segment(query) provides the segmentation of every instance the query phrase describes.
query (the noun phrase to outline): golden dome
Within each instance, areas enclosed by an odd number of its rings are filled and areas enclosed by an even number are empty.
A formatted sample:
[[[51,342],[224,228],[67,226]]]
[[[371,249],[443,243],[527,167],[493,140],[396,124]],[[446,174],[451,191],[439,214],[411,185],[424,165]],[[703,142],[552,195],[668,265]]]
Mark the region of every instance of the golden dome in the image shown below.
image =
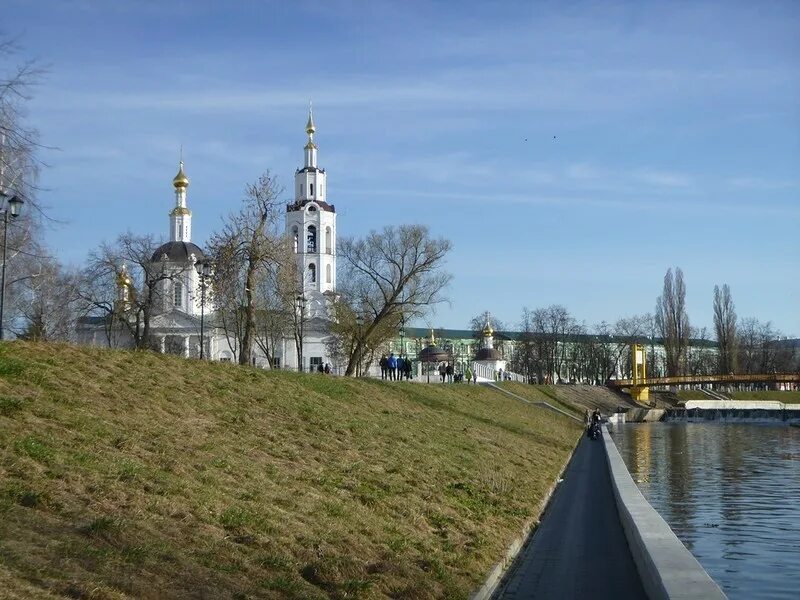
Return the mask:
[[[184,207],[176,207],[170,212],[170,216],[191,215],[191,211],[188,208]]]
[[[124,263],[121,270],[117,276],[117,283],[118,287],[129,287],[132,285],[132,281],[128,274],[126,265]]]
[[[306,127],[306,133],[311,134],[315,133],[315,126],[313,120],[313,116],[311,110],[309,112],[309,116]]]
[[[173,186],[176,188],[186,188],[189,184],[189,180],[184,171],[184,165],[183,161],[180,161],[179,171],[173,180]]]
[[[486,324],[483,330],[483,333],[484,337],[490,337],[493,335],[494,331],[491,326],[488,320],[487,320]]]

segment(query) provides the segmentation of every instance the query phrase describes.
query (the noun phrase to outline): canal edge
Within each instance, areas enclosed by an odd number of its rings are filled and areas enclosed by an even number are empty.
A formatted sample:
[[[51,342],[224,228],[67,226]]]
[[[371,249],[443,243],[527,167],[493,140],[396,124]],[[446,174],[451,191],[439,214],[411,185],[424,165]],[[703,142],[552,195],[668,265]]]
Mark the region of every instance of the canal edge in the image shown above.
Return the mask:
[[[686,600],[726,599],[727,596],[675,534],[666,522],[644,497],[633,480],[612,438],[604,425],[602,431],[611,481],[618,512],[629,547],[646,593],[651,600],[682,598]]]
[[[536,532],[535,526],[539,524],[544,517],[553,495],[564,475],[575,454],[585,432],[582,431],[575,444],[570,454],[563,464],[555,480],[548,490],[539,505],[538,515],[524,524],[519,535],[507,546],[506,552],[502,559],[493,566],[486,576],[482,585],[469,596],[469,600],[490,600],[501,586],[520,553],[524,550]]]

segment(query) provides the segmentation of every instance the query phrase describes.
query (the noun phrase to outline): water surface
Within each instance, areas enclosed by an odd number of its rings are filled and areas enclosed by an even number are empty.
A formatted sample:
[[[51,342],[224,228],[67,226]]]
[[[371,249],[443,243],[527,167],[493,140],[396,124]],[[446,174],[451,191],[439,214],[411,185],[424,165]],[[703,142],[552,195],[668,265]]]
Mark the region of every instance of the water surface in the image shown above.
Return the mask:
[[[616,428],[613,437],[630,472],[643,494],[731,599],[778,598],[800,598],[800,429],[783,424],[733,424],[707,423],[673,423],[629,424]]]

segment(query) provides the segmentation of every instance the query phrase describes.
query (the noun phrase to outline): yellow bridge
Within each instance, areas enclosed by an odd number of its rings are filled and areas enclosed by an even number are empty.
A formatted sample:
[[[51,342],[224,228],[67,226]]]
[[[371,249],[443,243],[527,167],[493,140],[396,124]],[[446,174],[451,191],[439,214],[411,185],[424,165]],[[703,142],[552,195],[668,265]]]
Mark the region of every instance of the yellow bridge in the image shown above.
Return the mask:
[[[748,374],[708,375],[689,375],[665,377],[646,377],[644,348],[636,343],[632,348],[632,363],[633,379],[608,380],[606,385],[619,389],[628,388],[631,396],[634,400],[645,401],[649,399],[649,388],[655,386],[670,386],[700,384],[712,384],[765,383],[769,384],[790,383],[800,384],[800,374],[794,373]]]

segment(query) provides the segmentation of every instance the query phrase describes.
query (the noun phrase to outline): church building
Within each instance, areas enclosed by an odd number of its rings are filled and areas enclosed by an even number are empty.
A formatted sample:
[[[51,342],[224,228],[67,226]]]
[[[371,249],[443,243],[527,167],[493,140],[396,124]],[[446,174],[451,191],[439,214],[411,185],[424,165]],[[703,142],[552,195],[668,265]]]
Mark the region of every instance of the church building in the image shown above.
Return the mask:
[[[326,341],[332,301],[336,288],[336,214],[334,205],[327,201],[326,171],[318,166],[318,148],[314,140],[316,129],[310,109],[306,128],[307,142],[304,148],[304,165],[295,172],[294,200],[286,205],[285,229],[293,241],[299,277],[296,309],[301,312],[298,321],[302,322],[302,350],[299,358],[294,335],[281,340],[271,366],[257,345],[253,348],[254,365],[267,368],[278,367],[297,369],[301,359],[303,371],[328,363],[335,371],[336,367],[327,355]],[[235,361],[236,340],[229,340],[221,328],[215,326],[215,308],[203,292],[202,266],[207,260],[205,253],[192,239],[192,215],[187,199],[190,182],[181,160],[178,172],[172,182],[175,196],[174,205],[169,214],[169,240],[156,249],[144,271],[154,289],[149,337],[155,350],[200,358],[201,318],[203,322],[203,357],[211,360]],[[78,342],[101,346],[133,347],[134,341],[123,323],[114,324],[109,315],[82,318],[77,325]],[[125,265],[120,265],[117,280],[117,313],[124,316],[131,305],[131,299],[145,290],[136,290]]]

